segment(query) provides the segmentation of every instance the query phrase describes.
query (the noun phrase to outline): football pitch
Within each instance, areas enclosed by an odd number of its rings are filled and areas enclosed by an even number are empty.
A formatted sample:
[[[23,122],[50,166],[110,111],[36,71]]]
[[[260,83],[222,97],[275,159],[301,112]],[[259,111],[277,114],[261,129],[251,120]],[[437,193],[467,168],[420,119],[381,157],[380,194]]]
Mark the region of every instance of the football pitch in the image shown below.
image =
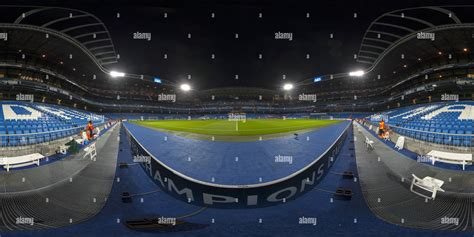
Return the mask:
[[[301,130],[315,129],[328,126],[334,124],[342,122],[338,120],[325,120],[303,119],[289,119],[285,120],[281,119],[249,119],[245,121],[212,120],[158,120],[136,121],[130,121],[136,124],[147,127],[167,130],[209,135],[226,136],[249,136],[285,133]]]

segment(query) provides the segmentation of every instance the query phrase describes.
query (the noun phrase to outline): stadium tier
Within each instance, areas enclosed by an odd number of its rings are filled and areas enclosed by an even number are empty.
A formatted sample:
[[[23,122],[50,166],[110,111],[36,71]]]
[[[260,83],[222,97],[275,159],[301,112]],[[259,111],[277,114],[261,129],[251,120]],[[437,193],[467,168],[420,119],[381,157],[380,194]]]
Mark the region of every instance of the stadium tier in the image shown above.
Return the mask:
[[[200,114],[180,115],[160,114],[156,114],[144,113],[140,114],[124,113],[108,113],[104,115],[108,118],[117,119],[145,120],[160,120],[165,119],[169,120],[174,119],[178,120],[187,119],[228,119],[228,113]],[[350,113],[344,112],[346,113],[297,113],[275,114],[262,114],[246,113],[246,117],[249,119],[268,118],[282,118],[284,117],[290,119],[304,118],[323,119],[348,119],[363,118],[371,114],[366,112],[362,113]]]
[[[14,102],[2,101],[0,104],[0,132],[1,146],[20,146],[52,141],[61,138],[78,134],[80,130],[84,129],[88,121],[91,120],[96,124],[104,122],[103,116],[87,112],[56,105],[21,102]]]
[[[428,142],[447,145],[471,147],[473,143],[472,139],[474,119],[474,102],[469,101],[463,102],[436,103],[411,106],[389,111],[381,114],[386,116],[387,123],[393,130],[401,135]],[[374,116],[378,118],[382,118],[385,116]]]

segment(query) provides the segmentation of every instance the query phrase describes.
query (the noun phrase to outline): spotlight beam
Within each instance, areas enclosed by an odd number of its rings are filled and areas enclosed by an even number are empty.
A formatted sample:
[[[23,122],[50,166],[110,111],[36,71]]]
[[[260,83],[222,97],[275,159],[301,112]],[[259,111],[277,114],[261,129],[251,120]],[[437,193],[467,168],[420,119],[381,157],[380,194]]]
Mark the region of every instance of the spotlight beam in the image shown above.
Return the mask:
[[[293,87],[293,84],[289,83],[285,84],[284,83],[283,90],[284,90],[288,91],[292,89],[293,89],[294,85]]]
[[[349,76],[357,77],[361,77],[362,76],[366,73],[365,72],[361,70],[357,70],[359,71],[355,71],[349,72]]]
[[[125,77],[125,73],[116,71],[110,71],[109,75],[114,78],[119,77]]]
[[[181,90],[184,91],[190,91],[191,90],[191,86],[188,84],[182,84],[180,87]]]

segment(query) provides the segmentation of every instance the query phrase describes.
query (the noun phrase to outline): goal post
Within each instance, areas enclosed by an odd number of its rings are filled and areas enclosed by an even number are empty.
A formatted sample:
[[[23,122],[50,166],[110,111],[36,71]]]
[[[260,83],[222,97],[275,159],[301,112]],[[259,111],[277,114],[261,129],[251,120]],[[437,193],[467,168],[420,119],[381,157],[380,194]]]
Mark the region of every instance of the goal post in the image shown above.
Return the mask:
[[[311,119],[329,120],[333,120],[334,119],[333,116],[329,115],[326,113],[311,113],[310,116]]]
[[[333,120],[334,119],[333,116],[327,115],[323,115],[325,116],[321,116],[320,119],[323,120]]]

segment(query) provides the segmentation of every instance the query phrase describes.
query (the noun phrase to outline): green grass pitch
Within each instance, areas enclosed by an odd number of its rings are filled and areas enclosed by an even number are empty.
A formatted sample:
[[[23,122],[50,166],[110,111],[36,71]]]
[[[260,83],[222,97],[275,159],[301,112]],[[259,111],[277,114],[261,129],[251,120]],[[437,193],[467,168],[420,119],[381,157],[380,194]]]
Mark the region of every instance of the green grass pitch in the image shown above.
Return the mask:
[[[289,119],[285,120],[281,119],[249,119],[245,122],[239,121],[240,122],[224,120],[161,120],[139,121],[130,121],[142,126],[160,129],[193,133],[199,134],[225,136],[248,136],[263,135],[281,133],[285,133],[299,130],[314,129],[327,126],[341,122],[337,120],[324,120],[302,119]]]

